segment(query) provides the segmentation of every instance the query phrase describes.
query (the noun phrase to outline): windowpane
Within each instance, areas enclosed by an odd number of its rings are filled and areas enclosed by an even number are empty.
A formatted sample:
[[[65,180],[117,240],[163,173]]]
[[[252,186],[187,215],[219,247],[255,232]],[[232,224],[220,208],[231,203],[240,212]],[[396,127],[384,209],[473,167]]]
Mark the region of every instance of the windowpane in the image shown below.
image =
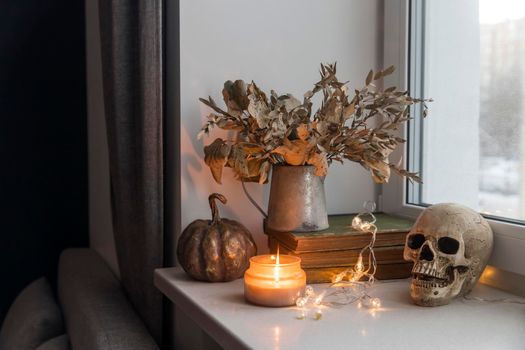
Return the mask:
[[[416,204],[429,204],[441,202],[459,202],[487,214],[512,219],[525,220],[525,0],[460,0],[421,1],[411,1],[410,89],[413,94],[433,99],[430,117],[412,123],[410,137],[410,164],[412,169],[420,171],[424,182],[422,186],[412,185],[409,189],[409,201]]]

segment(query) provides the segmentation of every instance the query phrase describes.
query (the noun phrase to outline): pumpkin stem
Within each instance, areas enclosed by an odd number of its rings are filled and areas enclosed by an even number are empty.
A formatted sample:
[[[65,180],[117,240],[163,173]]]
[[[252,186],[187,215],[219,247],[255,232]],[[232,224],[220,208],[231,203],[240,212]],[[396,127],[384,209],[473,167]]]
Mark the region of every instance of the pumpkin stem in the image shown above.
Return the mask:
[[[217,199],[224,204],[226,204],[227,200],[225,196],[221,194],[217,193],[212,193],[209,197],[209,204],[211,209],[212,215],[212,225],[218,223],[220,220],[219,209],[218,211],[217,205],[215,200]]]

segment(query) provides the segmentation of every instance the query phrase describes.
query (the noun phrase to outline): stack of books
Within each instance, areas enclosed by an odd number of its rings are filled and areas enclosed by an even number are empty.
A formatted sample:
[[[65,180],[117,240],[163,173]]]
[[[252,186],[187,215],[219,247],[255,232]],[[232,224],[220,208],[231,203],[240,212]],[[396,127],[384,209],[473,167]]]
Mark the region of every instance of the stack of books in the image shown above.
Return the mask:
[[[270,251],[275,254],[278,247],[280,254],[288,254],[297,256],[301,258],[301,265],[307,276],[307,283],[324,283],[332,281],[332,277],[356,264],[359,253],[363,248],[370,243],[371,233],[354,230],[351,225],[355,214],[335,215],[329,216],[329,228],[323,231],[311,232],[278,232],[266,228],[265,231],[268,236]],[[406,236],[415,221],[382,213],[375,213],[377,220],[376,225],[378,229],[374,249],[377,264],[376,279],[396,279],[410,277],[412,263],[404,261],[403,253]],[[368,255],[364,254],[363,261],[368,267]]]

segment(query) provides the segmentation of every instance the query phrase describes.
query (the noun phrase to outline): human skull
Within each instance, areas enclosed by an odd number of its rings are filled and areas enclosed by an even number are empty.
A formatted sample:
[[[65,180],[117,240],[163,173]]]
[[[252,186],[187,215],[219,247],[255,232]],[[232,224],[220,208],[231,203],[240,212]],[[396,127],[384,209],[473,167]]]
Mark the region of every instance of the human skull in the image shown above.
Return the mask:
[[[404,251],[404,259],[413,261],[411,288],[411,297],[417,305],[426,306],[436,306],[448,304],[453,297],[466,294],[474,287],[487,263],[491,253],[493,244],[493,234],[488,222],[478,213],[462,205],[445,203],[431,206],[425,209],[418,218],[412,229],[407,236]]]

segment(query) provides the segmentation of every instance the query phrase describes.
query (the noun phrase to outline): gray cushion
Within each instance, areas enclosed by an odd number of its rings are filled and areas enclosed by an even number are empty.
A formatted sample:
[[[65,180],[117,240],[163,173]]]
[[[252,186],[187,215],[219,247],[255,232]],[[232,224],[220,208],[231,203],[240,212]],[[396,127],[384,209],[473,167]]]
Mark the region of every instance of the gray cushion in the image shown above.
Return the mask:
[[[35,349],[37,350],[70,350],[69,340],[68,335],[64,334],[62,335],[54,338],[47,341]]]
[[[45,278],[40,278],[29,285],[19,294],[10,308],[3,323],[0,333],[0,350],[33,350],[44,342],[59,335],[64,333],[63,321],[59,307],[55,301],[49,284]]]
[[[62,253],[59,263],[58,285],[59,297],[66,322],[67,332],[73,350],[113,350],[158,349],[157,345],[130,304],[119,282],[101,257],[94,251],[90,249],[67,249]]]

